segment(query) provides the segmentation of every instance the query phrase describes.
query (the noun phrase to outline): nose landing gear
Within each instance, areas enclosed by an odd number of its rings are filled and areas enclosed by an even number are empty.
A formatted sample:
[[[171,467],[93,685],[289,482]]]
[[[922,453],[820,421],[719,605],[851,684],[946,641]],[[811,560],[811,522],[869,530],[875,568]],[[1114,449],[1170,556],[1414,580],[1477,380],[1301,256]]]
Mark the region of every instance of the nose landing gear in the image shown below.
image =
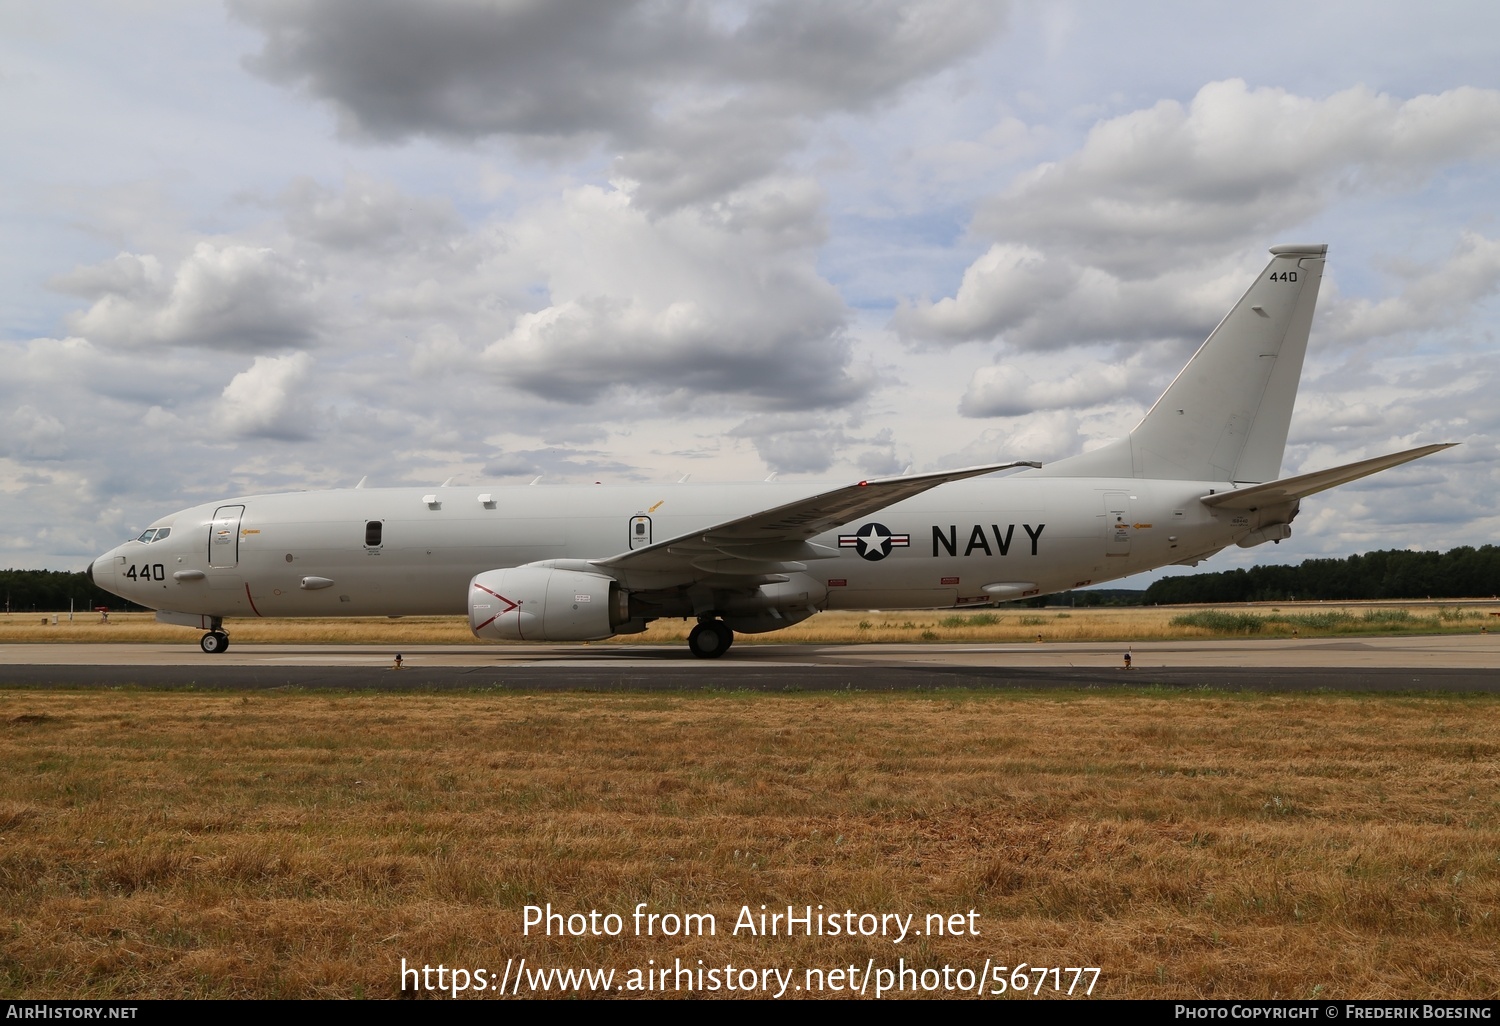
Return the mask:
[[[721,657],[730,647],[734,639],[733,631],[722,620],[715,618],[701,619],[689,634],[688,643],[690,650],[695,657],[709,659]]]
[[[229,646],[229,636],[221,630],[215,630],[204,634],[200,640],[200,648],[206,653],[215,654],[225,652]]]

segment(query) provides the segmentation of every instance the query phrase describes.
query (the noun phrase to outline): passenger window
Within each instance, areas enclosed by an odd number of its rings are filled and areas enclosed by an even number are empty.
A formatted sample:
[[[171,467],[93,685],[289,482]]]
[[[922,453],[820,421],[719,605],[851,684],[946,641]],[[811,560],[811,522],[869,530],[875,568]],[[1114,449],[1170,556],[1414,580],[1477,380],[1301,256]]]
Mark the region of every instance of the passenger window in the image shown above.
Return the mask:
[[[379,547],[382,543],[383,522],[379,521],[370,521],[366,523],[365,534],[365,545],[370,548]]]

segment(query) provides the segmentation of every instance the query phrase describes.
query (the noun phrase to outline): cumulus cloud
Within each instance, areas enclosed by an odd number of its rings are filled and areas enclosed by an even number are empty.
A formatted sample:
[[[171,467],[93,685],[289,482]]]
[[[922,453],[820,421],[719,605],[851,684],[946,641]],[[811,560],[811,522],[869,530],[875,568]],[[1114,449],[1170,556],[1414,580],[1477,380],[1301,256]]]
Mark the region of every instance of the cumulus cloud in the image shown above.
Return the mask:
[[[131,347],[187,346],[251,352],[307,343],[316,335],[315,280],[308,269],[267,248],[234,243],[200,242],[170,277],[155,257],[125,253],[99,266],[80,268],[56,280],[59,288],[95,299],[89,309],[69,318],[69,327],[76,333],[96,342]]]
[[[896,441],[893,431],[888,427],[877,432],[871,437],[859,444],[868,446],[855,456],[854,461],[861,471],[871,476],[895,476],[912,465],[911,456]]]
[[[1023,371],[1006,364],[977,369],[958,407],[961,414],[973,417],[1000,416],[1021,416],[1039,411],[1090,407],[1112,402],[1139,391],[1142,376],[1137,363],[1113,360],[1107,355],[1100,355],[1097,360],[1086,363],[1065,376],[1055,379],[1036,381]]]
[[[956,295],[933,303],[903,304],[893,317],[893,324],[904,337],[964,341],[987,338],[1025,322],[1034,312],[1068,295],[1077,285],[1082,270],[1072,265],[1058,266],[1038,250],[1026,245],[996,244],[966,270]]]
[[[797,249],[821,244],[825,241],[828,227],[823,207],[824,191],[816,179],[779,174],[754,183],[724,196],[700,214],[706,224],[712,224],[732,234],[750,234],[759,246],[777,249]]]
[[[1402,100],[1359,86],[1317,100],[1274,88],[1251,89],[1240,79],[1205,84],[1188,105],[1169,100],[1097,124],[1077,152],[1032,170],[980,207],[972,230],[997,241],[966,270],[954,295],[934,301],[908,301],[898,308],[892,324],[907,341],[948,343],[996,338],[1021,349],[1052,349],[1111,340],[1200,337],[1247,284],[1255,246],[1287,241],[1280,235],[1343,197],[1417,186],[1452,163],[1500,155],[1500,91],[1466,87]],[[1349,312],[1380,330],[1435,312],[1449,297],[1470,297],[1492,288],[1493,248],[1472,241],[1450,273],[1404,301]]]
[[[1076,453],[1084,430],[1080,417],[1073,411],[1046,411],[1009,423],[1005,426],[986,429],[964,447],[940,457],[935,463],[939,469],[1021,460],[1050,462]]]
[[[340,189],[329,188],[309,178],[300,178],[287,188],[281,198],[286,220],[293,236],[338,249],[411,249],[450,237],[464,228],[450,203],[403,193],[391,183],[351,174]]]
[[[1151,275],[1157,266],[1191,255],[1222,253],[1225,248],[1270,239],[1321,210],[1340,195],[1414,187],[1453,162],[1492,157],[1500,152],[1500,91],[1468,87],[1401,100],[1359,85],[1319,100],[1276,88],[1253,89],[1236,79],[1205,84],[1187,106],[1171,99],[1097,124],[1080,150],[1059,161],[1042,165],[983,206],[975,230],[1002,240],[1047,240],[1048,249],[1067,252],[1127,277]]]
[[[1018,350],[1048,350],[1106,342],[1204,338],[1249,284],[1254,268],[1243,258],[1217,261],[1217,266],[1160,267],[1149,277],[1127,277],[1059,255],[1049,255],[1029,246],[998,243],[966,270],[955,295],[933,302],[904,302],[895,311],[891,324],[907,342],[948,344],[999,339]]]
[[[276,357],[257,356],[250,368],[236,375],[223,390],[218,412],[219,422],[228,431],[241,436],[293,439],[306,438],[312,434],[317,417],[305,389],[313,364],[311,356],[304,351]]]
[[[212,375],[205,375],[200,360],[141,359],[138,354],[111,351],[80,337],[39,338],[20,343],[5,344],[0,354],[6,373],[0,376],[0,395],[11,395],[18,404],[28,395],[45,394],[55,408],[70,417],[103,406],[113,408],[116,403],[148,406],[190,401],[213,390]]]
[[[485,463],[481,473],[486,477],[504,477],[525,475],[534,476],[539,473],[540,465],[531,453],[519,452],[505,452],[497,454]]]
[[[753,416],[728,430],[729,437],[748,439],[765,466],[777,474],[824,473],[844,459],[869,476],[897,475],[912,462],[910,455],[897,441],[889,427],[867,434],[857,430],[857,418],[832,416],[808,412],[762,414]]]
[[[1475,304],[1495,294],[1500,285],[1500,242],[1466,231],[1460,238],[1453,254],[1438,267],[1399,267],[1402,286],[1399,294],[1376,300],[1361,297],[1333,303],[1325,322],[1328,333],[1338,340],[1353,341],[1416,333],[1461,322]]]
[[[572,191],[560,204],[513,228],[515,250],[539,253],[551,293],[546,307],[520,316],[511,330],[485,349],[484,364],[504,380],[537,396],[564,403],[588,403],[613,390],[674,397],[679,403],[732,396],[763,408],[795,409],[848,403],[869,389],[870,376],[851,366],[850,344],[844,335],[845,308],[836,291],[815,271],[811,251],[785,248],[779,231],[760,234],[726,230],[688,211],[653,220],[635,206],[626,192],[592,187]]]
[[[89,299],[109,295],[129,299],[152,296],[163,291],[163,274],[159,260],[151,255],[140,255],[126,252],[96,265],[81,267],[54,277],[48,284],[56,290]]]
[[[835,111],[867,109],[980,47],[1001,25],[1006,7],[991,0],[836,0],[815,4],[784,0],[762,0],[744,5],[678,2],[591,3],[586,0],[531,0],[502,4],[453,2],[412,5],[345,0],[286,3],[278,0],[234,0],[231,11],[264,34],[264,47],[245,62],[253,72],[334,105],[345,133],[390,142],[421,135],[460,142],[501,135],[555,156],[559,144],[579,152],[601,144],[618,155],[617,172],[641,183],[641,202],[659,210],[724,194],[772,171],[787,153],[803,143],[809,122]]]
[[[833,465],[840,449],[858,440],[850,435],[845,425],[836,422],[830,417],[810,412],[757,415],[748,419],[728,431],[729,436],[749,439],[765,465],[777,473],[822,473]]]
[[[863,391],[865,382],[847,370],[849,344],[829,330],[829,322],[805,326],[766,316],[751,322],[686,301],[655,307],[637,301],[608,297],[587,297],[563,302],[521,318],[515,330],[486,350],[486,363],[512,383],[545,398],[572,403],[592,402],[608,390],[621,387],[652,393],[677,394],[684,399],[737,395],[771,406],[805,407],[847,403]]]
[[[4,417],[0,431],[0,453],[19,459],[50,460],[63,456],[69,450],[64,423],[51,413],[27,404],[17,408]]]
[[[1424,353],[1369,354],[1352,350],[1331,360],[1326,355],[1311,361],[1318,365],[1305,376],[1292,425],[1288,463],[1314,469],[1318,458],[1326,465],[1431,442],[1462,441],[1468,443],[1500,434],[1500,410],[1486,398],[1494,390],[1496,374],[1488,354]]]
[[[1083,255],[1126,276],[1148,275],[1158,261],[1264,241],[1316,213],[1340,195],[1417,186],[1445,165],[1500,154],[1500,90],[1464,88],[1402,101],[1360,85],[1320,100],[1279,89],[1252,89],[1239,79],[1205,85],[1187,106],[1173,100],[1098,123],[1078,152],[1028,173],[981,209],[976,228],[999,239],[1047,239],[1051,248]]]
[[[238,1],[230,4],[232,12],[266,34],[262,51],[245,62],[252,71],[335,104],[348,130],[395,141],[417,134],[466,139],[495,134],[560,136],[624,128],[645,116],[662,81],[693,75],[719,37],[701,5],[594,4],[586,0],[550,0],[501,4],[450,2],[422,6],[343,0],[301,3]]]

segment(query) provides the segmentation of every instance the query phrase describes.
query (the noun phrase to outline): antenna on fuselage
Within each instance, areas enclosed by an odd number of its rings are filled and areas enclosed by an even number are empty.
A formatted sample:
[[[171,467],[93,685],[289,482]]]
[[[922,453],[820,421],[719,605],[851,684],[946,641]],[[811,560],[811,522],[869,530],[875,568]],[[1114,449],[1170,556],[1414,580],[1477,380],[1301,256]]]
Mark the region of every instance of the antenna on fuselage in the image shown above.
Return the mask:
[[[368,475],[362,477],[359,481],[354,487],[356,489],[363,489],[368,479]]]

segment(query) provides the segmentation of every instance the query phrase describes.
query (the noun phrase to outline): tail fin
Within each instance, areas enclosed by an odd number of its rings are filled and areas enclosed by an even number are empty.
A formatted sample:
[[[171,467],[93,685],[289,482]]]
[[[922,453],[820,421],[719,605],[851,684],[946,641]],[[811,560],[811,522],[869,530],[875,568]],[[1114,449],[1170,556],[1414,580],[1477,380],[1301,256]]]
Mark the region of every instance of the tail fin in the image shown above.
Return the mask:
[[[1152,408],[1127,437],[1096,450],[1049,465],[1031,475],[1070,477],[1125,477],[1237,482],[1273,481],[1279,473],[1327,249],[1326,245],[1286,245],[1273,248],[1271,261]]]

